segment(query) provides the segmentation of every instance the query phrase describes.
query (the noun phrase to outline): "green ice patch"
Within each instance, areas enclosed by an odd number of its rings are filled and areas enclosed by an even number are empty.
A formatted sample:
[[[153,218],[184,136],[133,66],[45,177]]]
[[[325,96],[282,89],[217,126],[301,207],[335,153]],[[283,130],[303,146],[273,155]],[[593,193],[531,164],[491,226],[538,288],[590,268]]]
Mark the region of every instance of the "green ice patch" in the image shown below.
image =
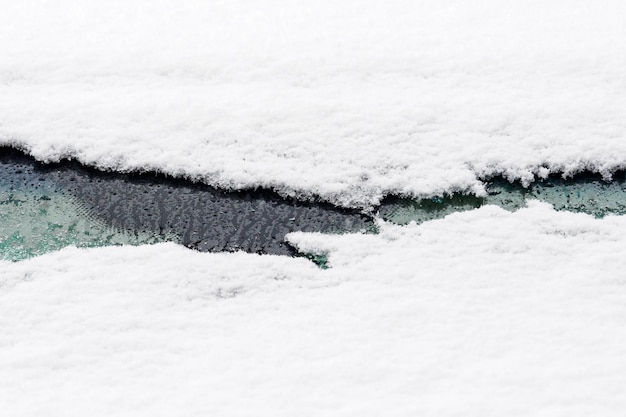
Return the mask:
[[[17,261],[60,249],[67,246],[88,247],[128,244],[135,245],[145,243],[153,243],[163,240],[156,236],[145,233],[132,233],[116,230],[91,215],[71,196],[63,194],[47,184],[38,182],[21,186],[0,180],[0,259]]]

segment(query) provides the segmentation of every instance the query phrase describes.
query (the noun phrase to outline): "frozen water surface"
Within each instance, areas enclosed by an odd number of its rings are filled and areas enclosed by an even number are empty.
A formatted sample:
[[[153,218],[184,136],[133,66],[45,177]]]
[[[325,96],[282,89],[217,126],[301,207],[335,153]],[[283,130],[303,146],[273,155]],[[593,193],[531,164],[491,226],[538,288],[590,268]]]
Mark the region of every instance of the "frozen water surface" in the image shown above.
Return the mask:
[[[493,179],[486,182],[486,195],[480,196],[457,194],[418,200],[406,198],[392,197],[385,200],[378,210],[382,218],[398,224],[406,224],[413,221],[418,223],[442,217],[455,212],[475,209],[484,205],[496,205],[511,211],[519,209],[527,204],[528,200],[539,200],[550,204],[557,210],[586,213],[597,217],[626,214],[626,178],[623,171],[613,175],[612,181],[608,181],[597,174],[581,173],[572,178],[566,179],[554,175],[547,179],[538,181],[526,187],[517,182],[512,183],[502,179]]]
[[[128,244],[134,245],[171,241],[202,251],[229,251],[242,250],[250,252],[292,255],[296,252],[284,242],[284,235],[294,231],[314,231],[332,233],[368,231],[375,227],[372,218],[347,209],[283,198],[271,192],[255,191],[227,193],[204,185],[149,174],[129,175],[102,172],[86,168],[74,163],[43,165],[17,151],[0,148],[0,256],[6,259],[18,260],[72,245],[83,247]]]
[[[15,150],[4,148],[0,156],[0,253],[4,259],[20,260],[71,245],[85,247],[127,244],[134,245],[170,241],[203,251],[242,251],[294,255],[293,249],[283,241],[285,234],[296,231],[321,231],[326,233],[371,232],[376,230],[372,216],[327,205],[290,201],[268,192],[222,192],[203,185],[149,174],[121,174],[100,172],[68,161],[61,164],[43,165]],[[565,179],[554,176],[527,186],[497,178],[487,181],[485,196],[456,194],[419,200],[396,197],[388,197],[376,212],[384,220],[399,224],[437,219],[456,212],[475,209],[490,203],[512,211],[525,207],[528,201],[534,199],[549,203],[556,209],[590,214],[599,217],[609,214],[626,214],[626,181],[623,173],[616,173],[610,183],[593,174],[579,174],[575,178]],[[311,259],[325,268],[327,260],[324,254],[310,254]]]
[[[63,248],[70,245],[82,247],[128,244],[132,245],[153,243],[164,241],[166,237],[139,230],[125,231],[112,226],[89,211],[81,201],[66,191],[51,173],[37,168],[33,162],[14,151],[0,148],[0,258],[12,260],[20,260]]]

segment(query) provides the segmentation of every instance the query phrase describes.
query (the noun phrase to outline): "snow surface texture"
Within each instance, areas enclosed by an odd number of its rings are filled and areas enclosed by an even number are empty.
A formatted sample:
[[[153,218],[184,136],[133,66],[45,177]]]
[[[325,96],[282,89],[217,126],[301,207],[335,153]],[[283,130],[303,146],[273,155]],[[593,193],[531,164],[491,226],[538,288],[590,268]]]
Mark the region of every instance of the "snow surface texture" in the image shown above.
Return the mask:
[[[304,249],[330,252],[331,270],[321,270],[303,259],[245,254],[202,254],[171,244],[137,247],[65,250],[19,263],[0,263],[3,272],[0,289],[0,403],[4,415],[113,416],[195,416],[199,415],[344,416],[621,416],[626,408],[626,333],[623,326],[626,315],[626,217],[609,217],[599,220],[583,214],[559,213],[542,203],[511,213],[491,205],[417,226],[383,225],[380,235],[326,236],[296,233],[290,239]]]
[[[609,216],[599,221],[583,214],[559,213],[538,203],[514,213],[488,206],[417,226],[381,225],[381,235],[289,235],[290,242],[304,250],[329,254],[330,270],[320,270],[307,260],[245,254],[200,254],[172,244],[62,251],[18,263],[0,262],[0,410],[7,416],[194,416],[198,415],[337,416],[621,416],[626,408],[626,292],[626,218]],[[191,177],[224,187],[264,186],[299,195],[318,195],[337,204],[363,206],[376,203],[384,193],[435,194],[458,189],[481,190],[477,177],[499,172],[527,181],[551,171],[597,170],[604,173],[625,165],[626,2],[513,1],[302,2],[46,1],[3,2],[0,17],[0,143],[21,146],[43,161],[72,156],[88,164],[117,169],[150,169]]]
[[[584,168],[605,173],[626,165],[626,4],[622,1],[452,1],[269,1],[187,2],[158,0],[118,1],[3,1],[0,27],[0,143],[20,146],[42,161],[71,156],[89,164],[118,169],[152,169],[195,178],[220,187],[272,187],[286,194],[315,195],[344,206],[365,206],[376,203],[384,193],[431,195],[453,190],[482,191],[477,177],[498,173],[528,181],[552,171],[570,173]]]

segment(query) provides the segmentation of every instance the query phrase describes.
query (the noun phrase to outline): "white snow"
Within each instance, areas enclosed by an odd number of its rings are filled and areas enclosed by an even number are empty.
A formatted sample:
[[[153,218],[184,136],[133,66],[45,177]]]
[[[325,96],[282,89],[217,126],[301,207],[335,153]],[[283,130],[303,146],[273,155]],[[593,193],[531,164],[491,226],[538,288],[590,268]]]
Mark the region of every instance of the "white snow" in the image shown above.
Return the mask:
[[[184,2],[168,0],[104,1],[61,0],[53,2],[31,0],[22,2],[3,2],[0,25],[0,143],[19,145],[43,161],[71,156],[89,164],[118,169],[155,169],[231,188],[265,186],[300,195],[315,194],[339,204],[356,206],[376,203],[384,193],[436,194],[461,188],[481,192],[477,177],[500,172],[529,182],[535,173],[576,171],[585,168],[608,174],[626,161],[626,87],[623,70],[626,66],[626,4],[622,1],[502,1],[498,0],[388,1],[273,1]]]
[[[593,218],[585,215],[555,212],[546,204],[535,203],[513,214],[490,206],[419,225],[397,226],[381,223],[381,234],[330,236],[294,233],[287,239],[304,251],[329,254],[330,270],[320,270],[304,259],[244,254],[200,254],[172,244],[80,250],[71,248],[18,263],[0,262],[0,411],[6,416],[195,416],[199,415],[336,416],[621,416],[626,408],[626,217]],[[482,191],[478,177],[497,173],[531,182],[533,175],[589,169],[607,174],[626,165],[626,3],[615,1],[316,1],[132,1],[31,0],[2,3],[0,15],[0,143],[22,147],[41,161],[72,157],[92,165],[121,170],[152,169],[232,188],[264,186],[300,196],[316,195],[340,205],[363,206],[376,203],[385,193],[435,194],[457,190]]]
[[[53,415],[128,416],[257,415],[280,416],[306,415],[571,416],[621,416],[626,406],[626,343],[625,318],[626,217],[611,217],[599,221],[586,215],[554,212],[548,205],[536,203],[513,214],[492,205],[421,225],[404,227],[384,225],[381,235],[350,235],[331,237],[297,234],[290,237],[302,247],[330,251],[331,270],[321,270],[302,259],[242,254],[201,254],[170,244],[139,247],[65,250],[20,263],[2,263],[3,276],[0,291],[0,409],[8,416]]]

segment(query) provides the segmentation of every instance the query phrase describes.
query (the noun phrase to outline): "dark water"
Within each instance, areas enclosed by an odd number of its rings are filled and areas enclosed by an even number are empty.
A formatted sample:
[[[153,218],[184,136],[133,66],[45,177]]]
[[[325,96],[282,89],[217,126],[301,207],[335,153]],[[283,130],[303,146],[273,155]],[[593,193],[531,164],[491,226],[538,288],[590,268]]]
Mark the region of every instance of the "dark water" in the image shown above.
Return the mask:
[[[286,255],[294,255],[294,249],[283,242],[285,234],[294,231],[337,233],[371,230],[374,226],[372,218],[353,211],[337,208],[327,204],[302,202],[283,198],[269,191],[224,192],[208,186],[154,174],[133,174],[107,173],[87,168],[72,162],[44,166],[16,150],[0,147],[0,251],[5,259],[19,260],[72,244],[78,246],[99,246],[115,244],[136,244],[173,241],[201,251],[242,251]]]

